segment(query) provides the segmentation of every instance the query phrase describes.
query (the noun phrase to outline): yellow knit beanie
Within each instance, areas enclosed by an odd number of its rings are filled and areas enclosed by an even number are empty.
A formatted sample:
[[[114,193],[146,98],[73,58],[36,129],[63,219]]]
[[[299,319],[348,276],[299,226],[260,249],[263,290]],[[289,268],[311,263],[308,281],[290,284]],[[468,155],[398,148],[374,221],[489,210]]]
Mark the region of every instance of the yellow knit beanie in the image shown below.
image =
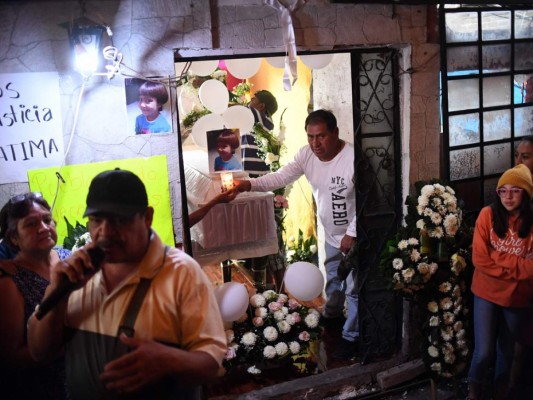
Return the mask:
[[[505,171],[498,181],[497,188],[499,188],[505,185],[510,185],[521,188],[527,191],[531,199],[533,195],[533,182],[531,172],[528,167],[523,164],[520,164],[516,166]]]

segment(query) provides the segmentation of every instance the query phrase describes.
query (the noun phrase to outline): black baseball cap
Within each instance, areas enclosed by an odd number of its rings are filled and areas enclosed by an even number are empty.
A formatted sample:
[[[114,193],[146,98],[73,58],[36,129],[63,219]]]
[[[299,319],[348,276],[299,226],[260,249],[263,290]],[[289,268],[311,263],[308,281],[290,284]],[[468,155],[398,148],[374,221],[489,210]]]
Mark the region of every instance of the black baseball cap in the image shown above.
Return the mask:
[[[148,207],[148,200],[145,186],[138,176],[128,170],[115,169],[102,172],[95,176],[91,182],[86,202],[87,206],[83,217],[100,213],[107,213],[125,217],[129,217],[134,215],[139,212],[143,212]]]

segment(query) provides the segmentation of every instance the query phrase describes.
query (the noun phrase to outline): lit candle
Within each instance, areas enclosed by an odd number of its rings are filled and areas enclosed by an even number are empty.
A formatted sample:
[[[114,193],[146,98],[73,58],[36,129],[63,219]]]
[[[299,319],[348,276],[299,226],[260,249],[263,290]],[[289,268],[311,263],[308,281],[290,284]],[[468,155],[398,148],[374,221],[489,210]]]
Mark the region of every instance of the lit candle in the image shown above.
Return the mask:
[[[222,172],[221,175],[221,179],[222,191],[224,192],[233,188],[233,177],[232,172]]]

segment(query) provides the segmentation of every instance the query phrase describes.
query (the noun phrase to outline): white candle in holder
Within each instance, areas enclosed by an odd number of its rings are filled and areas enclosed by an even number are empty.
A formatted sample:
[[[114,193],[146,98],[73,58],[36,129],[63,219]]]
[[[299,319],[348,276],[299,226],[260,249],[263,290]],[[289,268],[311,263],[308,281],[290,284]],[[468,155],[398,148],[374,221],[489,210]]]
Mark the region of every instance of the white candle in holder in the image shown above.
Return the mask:
[[[222,191],[224,192],[233,188],[233,176],[232,172],[222,172],[221,175],[221,179]]]

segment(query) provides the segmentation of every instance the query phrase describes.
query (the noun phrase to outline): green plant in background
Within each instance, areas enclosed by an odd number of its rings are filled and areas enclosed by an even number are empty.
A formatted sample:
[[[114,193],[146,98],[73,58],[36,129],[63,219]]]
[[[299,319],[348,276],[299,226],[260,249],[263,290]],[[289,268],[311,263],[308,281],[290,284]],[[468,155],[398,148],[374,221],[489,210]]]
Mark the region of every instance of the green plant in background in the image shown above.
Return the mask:
[[[288,239],[288,242],[286,254],[287,262],[292,263],[299,261],[303,261],[308,262],[315,263],[315,261],[317,250],[317,244],[316,237],[313,235],[305,239],[304,239],[302,230],[300,228],[298,231],[298,236],[296,240],[292,237]]]
[[[75,250],[90,242],[90,235],[88,229],[86,225],[83,225],[79,222],[77,220],[75,226],[70,223],[66,217],[64,217],[67,227],[67,235],[63,242],[63,248],[74,251]]]
[[[195,123],[203,116],[211,113],[210,112],[210,111],[206,109],[200,110],[202,111],[193,110],[186,114],[186,115],[182,121],[183,126],[186,128],[192,128]]]

